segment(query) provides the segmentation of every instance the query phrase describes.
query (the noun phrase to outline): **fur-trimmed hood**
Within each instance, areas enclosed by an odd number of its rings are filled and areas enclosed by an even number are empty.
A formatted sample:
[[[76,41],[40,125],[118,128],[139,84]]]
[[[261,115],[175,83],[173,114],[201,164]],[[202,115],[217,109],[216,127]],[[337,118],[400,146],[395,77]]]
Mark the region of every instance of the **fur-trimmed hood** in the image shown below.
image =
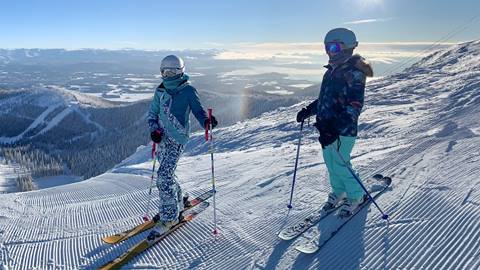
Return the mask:
[[[373,69],[370,63],[364,58],[358,54],[355,54],[348,60],[354,67],[364,72],[365,76],[369,77],[373,77],[374,73],[373,74]]]

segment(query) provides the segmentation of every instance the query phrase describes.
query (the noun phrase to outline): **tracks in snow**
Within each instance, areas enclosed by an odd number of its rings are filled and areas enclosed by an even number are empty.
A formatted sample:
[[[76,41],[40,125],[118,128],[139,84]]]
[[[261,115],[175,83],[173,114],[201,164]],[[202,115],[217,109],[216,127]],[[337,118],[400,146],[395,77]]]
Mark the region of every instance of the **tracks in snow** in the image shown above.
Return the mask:
[[[386,174],[395,174],[393,190],[382,196],[379,203],[391,213],[391,223],[387,224],[379,219],[376,210],[372,208],[353,220],[336,238],[318,253],[309,257],[293,251],[293,245],[298,241],[280,242],[276,235],[283,221],[289,185],[255,186],[256,179],[242,183],[253,188],[250,192],[239,188],[238,183],[225,184],[218,195],[220,236],[215,240],[210,233],[213,227],[211,209],[158,245],[133,260],[130,265],[147,268],[162,267],[173,269],[197,268],[202,269],[266,269],[275,268],[282,269],[295,268],[310,269],[335,267],[346,269],[354,265],[367,269],[424,268],[474,269],[479,266],[478,255],[480,239],[479,224],[480,212],[477,205],[465,202],[478,202],[480,197],[475,178],[478,167],[473,166],[466,169],[460,165],[467,161],[473,150],[470,146],[478,142],[477,138],[462,140],[448,154],[444,154],[448,141],[427,140],[407,150],[394,151],[395,157],[359,165],[363,172],[377,170]],[[11,219],[2,229],[2,262],[14,269],[36,268],[49,269],[60,267],[67,269],[94,269],[125,250],[136,241],[140,240],[144,234],[112,247],[102,245],[100,236],[123,230],[140,221],[145,206],[148,178],[124,174],[106,174],[90,180],[66,186],[13,196],[9,205],[21,215]],[[323,184],[310,173],[323,169],[315,168],[305,168],[307,173],[298,181],[309,181],[298,185],[295,195],[297,204],[291,218],[305,217],[316,202],[319,207],[325,191],[319,187],[314,197],[308,184]],[[343,257],[341,252],[348,252],[348,258]],[[464,186],[470,187],[467,196]],[[456,155],[453,161],[448,155]],[[182,166],[191,166],[188,161]],[[406,170],[401,168],[416,165]],[[418,179],[413,184],[409,179]]]

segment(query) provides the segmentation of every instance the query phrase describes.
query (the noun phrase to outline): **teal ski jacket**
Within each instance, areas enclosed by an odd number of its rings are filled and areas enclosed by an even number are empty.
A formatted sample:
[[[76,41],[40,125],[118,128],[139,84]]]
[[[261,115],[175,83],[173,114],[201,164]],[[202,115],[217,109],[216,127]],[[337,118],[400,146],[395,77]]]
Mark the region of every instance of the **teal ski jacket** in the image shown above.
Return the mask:
[[[187,74],[183,74],[177,78],[173,78],[169,80],[165,80],[156,88],[154,96],[148,115],[148,124],[151,132],[157,129],[163,130],[167,136],[170,136],[179,143],[185,145],[188,141],[190,130],[190,123],[189,118],[191,111],[200,124],[200,126],[204,126],[205,122],[208,118],[206,112],[202,106],[196,89],[188,83],[189,78]]]

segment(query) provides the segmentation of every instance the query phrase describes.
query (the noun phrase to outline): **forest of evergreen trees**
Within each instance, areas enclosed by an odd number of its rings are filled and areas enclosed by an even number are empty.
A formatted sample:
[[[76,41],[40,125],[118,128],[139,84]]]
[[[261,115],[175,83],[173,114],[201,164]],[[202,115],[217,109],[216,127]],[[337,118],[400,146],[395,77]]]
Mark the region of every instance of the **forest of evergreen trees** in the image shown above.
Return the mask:
[[[30,191],[35,189],[36,187],[33,179],[36,178],[48,176],[52,176],[64,174],[64,167],[59,159],[51,156],[38,149],[36,149],[29,144],[28,145],[18,146],[2,146],[0,149],[0,156],[5,164],[17,165],[14,170],[15,174],[17,175],[16,182],[19,191]]]

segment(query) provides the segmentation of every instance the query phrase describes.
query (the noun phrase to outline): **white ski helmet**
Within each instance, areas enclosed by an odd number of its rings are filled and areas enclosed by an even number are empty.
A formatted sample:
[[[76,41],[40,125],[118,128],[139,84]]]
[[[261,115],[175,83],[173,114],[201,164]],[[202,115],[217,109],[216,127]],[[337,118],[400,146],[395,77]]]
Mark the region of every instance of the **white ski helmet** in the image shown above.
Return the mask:
[[[351,30],[346,28],[337,28],[330,30],[326,35],[324,41],[325,46],[328,43],[335,42],[339,42],[344,44],[345,45],[345,49],[353,49],[357,47],[358,45],[358,41],[357,41],[355,33]]]
[[[172,77],[177,75],[182,74],[185,72],[185,67],[183,59],[175,55],[169,55],[162,59],[160,70],[163,78]]]

